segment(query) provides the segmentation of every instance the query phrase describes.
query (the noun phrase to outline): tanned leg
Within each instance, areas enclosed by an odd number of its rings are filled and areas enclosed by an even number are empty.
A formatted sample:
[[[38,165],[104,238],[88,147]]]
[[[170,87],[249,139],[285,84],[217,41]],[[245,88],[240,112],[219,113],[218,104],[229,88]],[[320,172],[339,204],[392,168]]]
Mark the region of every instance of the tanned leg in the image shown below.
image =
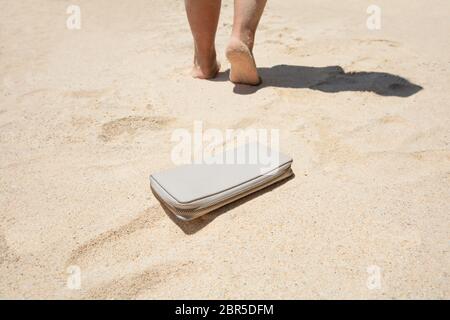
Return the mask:
[[[256,64],[253,55],[253,49],[257,27],[265,7],[267,0],[235,0],[234,5],[234,18],[232,34],[226,53],[227,57],[231,64],[230,76],[230,80],[235,83],[240,83],[252,85],[258,85],[261,81],[257,71]]]
[[[215,77],[219,70],[220,66],[216,59],[215,38],[220,12],[221,4],[221,0],[185,0],[185,4],[187,15],[194,41],[194,66],[192,72],[193,77],[203,79],[207,79]]]

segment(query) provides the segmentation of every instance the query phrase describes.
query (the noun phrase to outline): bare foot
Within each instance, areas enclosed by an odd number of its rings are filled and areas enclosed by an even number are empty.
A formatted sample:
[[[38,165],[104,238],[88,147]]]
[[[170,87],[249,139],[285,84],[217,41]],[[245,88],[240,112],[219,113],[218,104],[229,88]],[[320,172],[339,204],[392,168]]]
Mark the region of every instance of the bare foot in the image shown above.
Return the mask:
[[[203,79],[210,79],[215,77],[219,71],[220,69],[220,64],[216,59],[215,54],[212,58],[205,61],[200,62],[198,58],[194,56],[194,65],[191,74],[194,78]]]
[[[234,83],[246,84],[251,85],[258,85],[261,83],[261,79],[258,74],[254,58],[250,50],[247,45],[238,39],[232,37],[226,51],[226,55],[231,64],[230,75],[230,80]]]

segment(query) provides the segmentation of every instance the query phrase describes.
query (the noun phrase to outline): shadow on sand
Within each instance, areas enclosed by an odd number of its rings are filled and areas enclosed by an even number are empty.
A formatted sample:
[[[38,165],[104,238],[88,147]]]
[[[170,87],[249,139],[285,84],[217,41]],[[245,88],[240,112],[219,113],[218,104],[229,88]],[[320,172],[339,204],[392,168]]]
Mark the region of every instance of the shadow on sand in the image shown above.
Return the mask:
[[[184,221],[177,218],[170,210],[165,207],[162,202],[161,205],[168,217],[187,235],[191,235],[196,233],[205,227],[219,216],[265,193],[269,192],[278,187],[289,181],[295,177],[295,175],[293,175],[285,179],[265,188],[238,200],[224,206],[210,213],[191,221]]]
[[[362,91],[373,92],[382,96],[408,97],[413,95],[423,89],[421,86],[414,84],[399,76],[382,72],[354,72],[346,73],[341,66],[317,67],[311,67],[288,65],[277,65],[270,68],[257,68],[263,81],[260,86],[235,85],[233,92],[244,95],[254,93],[266,87],[305,89],[305,88],[329,93],[333,93],[347,91]],[[219,73],[218,77],[211,81],[228,81],[229,69],[227,71]]]

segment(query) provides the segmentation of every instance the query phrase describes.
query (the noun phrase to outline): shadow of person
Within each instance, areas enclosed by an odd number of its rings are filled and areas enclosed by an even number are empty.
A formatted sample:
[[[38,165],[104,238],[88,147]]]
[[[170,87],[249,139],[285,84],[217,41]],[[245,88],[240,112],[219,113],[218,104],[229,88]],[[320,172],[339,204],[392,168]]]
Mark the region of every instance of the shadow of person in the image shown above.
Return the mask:
[[[160,202],[163,209],[166,214],[184,233],[188,235],[192,235],[196,233],[205,227],[219,216],[255,198],[273,190],[294,178],[296,174],[294,174],[289,177],[285,179],[263,189],[242,198],[213,211],[194,220],[188,221],[184,221],[177,218],[169,209],[165,207],[164,203]]]
[[[251,94],[266,87],[305,89],[305,88],[329,93],[333,93],[347,91],[361,91],[372,92],[382,96],[408,97],[413,95],[424,88],[420,86],[412,83],[406,79],[396,75],[382,72],[352,72],[346,73],[341,66],[317,67],[311,67],[288,65],[277,65],[270,68],[257,68],[263,81],[260,86],[236,85],[233,91],[238,94]],[[228,79],[229,70],[220,74],[216,81],[223,81]]]

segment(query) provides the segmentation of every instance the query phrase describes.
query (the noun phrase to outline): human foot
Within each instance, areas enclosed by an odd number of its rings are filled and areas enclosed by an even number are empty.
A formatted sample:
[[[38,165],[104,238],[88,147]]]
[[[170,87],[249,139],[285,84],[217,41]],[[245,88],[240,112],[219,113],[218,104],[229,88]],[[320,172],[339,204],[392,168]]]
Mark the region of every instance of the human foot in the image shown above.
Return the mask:
[[[219,71],[220,69],[220,63],[216,60],[216,56],[214,54],[213,56],[207,59],[200,59],[196,57],[194,57],[194,65],[192,69],[191,75],[195,78],[202,79],[210,79],[215,77]]]
[[[230,71],[230,80],[234,83],[246,84],[251,85],[258,85],[261,83],[261,79],[258,74],[254,58],[250,49],[245,43],[238,39],[232,38],[227,48],[226,53],[227,58],[230,62],[231,66]]]

